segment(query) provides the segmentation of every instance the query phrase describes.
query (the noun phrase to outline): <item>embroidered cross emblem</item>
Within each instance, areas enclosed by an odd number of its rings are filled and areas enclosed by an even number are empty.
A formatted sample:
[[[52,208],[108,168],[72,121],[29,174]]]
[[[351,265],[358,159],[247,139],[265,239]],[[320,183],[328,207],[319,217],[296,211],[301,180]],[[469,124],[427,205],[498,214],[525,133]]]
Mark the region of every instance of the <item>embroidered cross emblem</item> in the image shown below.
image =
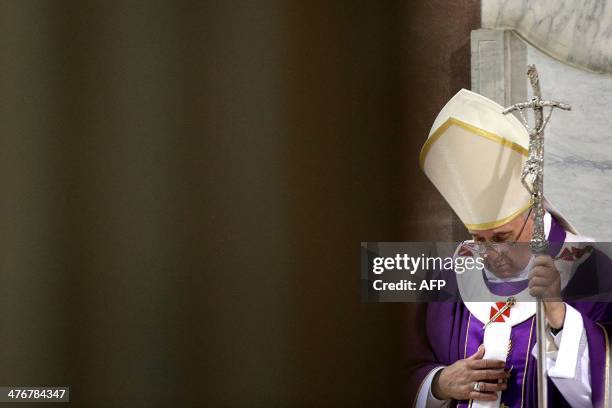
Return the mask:
[[[556,258],[568,261],[574,261],[580,259],[584,255],[591,252],[594,248],[590,246],[585,246],[584,248],[574,247],[573,246],[568,248],[568,247],[564,248],[560,255]]]
[[[490,320],[484,325],[483,329],[485,329],[489,324],[498,322],[502,323],[505,322],[505,319],[510,317],[510,309],[516,302],[514,297],[509,297],[506,302],[496,302],[495,305],[491,307],[490,314]]]

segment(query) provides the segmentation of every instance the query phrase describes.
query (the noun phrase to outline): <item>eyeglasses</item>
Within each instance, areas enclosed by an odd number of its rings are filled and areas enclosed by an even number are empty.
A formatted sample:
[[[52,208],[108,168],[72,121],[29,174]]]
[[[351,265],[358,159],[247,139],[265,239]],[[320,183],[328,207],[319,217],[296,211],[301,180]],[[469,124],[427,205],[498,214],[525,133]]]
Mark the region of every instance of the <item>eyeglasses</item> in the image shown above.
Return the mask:
[[[522,234],[531,214],[533,207],[530,207],[529,211],[522,226],[520,231],[516,237],[513,242],[488,242],[464,242],[462,245],[476,252],[483,257],[488,256],[490,253],[495,254],[496,257],[504,255],[513,248],[515,247],[518,242],[518,239]]]

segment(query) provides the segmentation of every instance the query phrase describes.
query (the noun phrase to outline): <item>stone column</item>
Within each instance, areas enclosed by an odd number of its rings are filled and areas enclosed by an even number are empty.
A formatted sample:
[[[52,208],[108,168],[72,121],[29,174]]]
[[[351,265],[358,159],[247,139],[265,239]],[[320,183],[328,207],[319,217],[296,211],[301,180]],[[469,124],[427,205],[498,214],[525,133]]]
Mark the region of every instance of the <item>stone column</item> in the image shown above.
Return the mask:
[[[501,30],[480,29],[471,31],[471,86],[472,90],[494,100],[503,106],[508,106],[515,103],[527,100],[527,83],[526,78],[527,56],[527,45],[511,30]]]

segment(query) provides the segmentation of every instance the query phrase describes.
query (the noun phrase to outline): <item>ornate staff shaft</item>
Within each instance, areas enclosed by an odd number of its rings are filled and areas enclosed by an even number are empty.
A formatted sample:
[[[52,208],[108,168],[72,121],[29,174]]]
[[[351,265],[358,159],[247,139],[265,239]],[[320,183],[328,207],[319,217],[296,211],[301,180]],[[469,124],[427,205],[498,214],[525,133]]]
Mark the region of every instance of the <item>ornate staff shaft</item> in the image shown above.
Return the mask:
[[[538,73],[534,65],[529,65],[527,72],[533,91],[532,101],[516,104],[503,111],[504,115],[517,109],[523,118],[525,126],[529,131],[529,156],[523,168],[521,179],[523,184],[531,194],[534,214],[534,230],[530,245],[533,255],[539,255],[548,253],[548,242],[545,237],[544,224],[543,186],[544,180],[544,129],[551,115],[545,119],[543,109],[545,107],[555,108],[566,110],[572,109],[569,105],[553,101],[541,101],[541,91]],[[544,301],[539,297],[536,302],[537,369],[538,399],[538,408],[547,408],[547,376],[545,362],[546,338],[545,334],[546,328],[546,319]],[[522,114],[522,109],[533,109],[535,122],[534,127],[530,129],[525,118]]]
[[[544,159],[543,107],[538,104],[534,104],[534,116],[535,120],[534,129],[530,133],[530,153],[532,149],[539,164],[532,186],[532,192],[534,211],[534,230],[530,244],[533,255],[544,254],[548,252],[548,242],[545,237],[543,221],[544,213],[543,203]],[[538,344],[537,351],[538,356],[537,363],[538,407],[547,408],[547,376],[545,359],[546,355],[546,321],[545,308],[542,298],[537,298],[536,303],[536,335]],[[533,91],[534,98],[541,99],[541,91],[538,73],[534,65],[530,65],[527,72]]]
[[[530,133],[530,141],[529,152],[533,151],[533,157],[537,160],[538,166],[534,176],[535,178],[532,184],[532,193],[534,212],[535,217],[534,230],[530,244],[532,251],[535,255],[546,254],[548,250],[548,242],[545,237],[544,224],[543,220],[544,214],[543,202],[544,162],[544,130],[543,125],[544,121],[543,112],[543,107],[541,103],[541,91],[538,73],[534,65],[530,65],[527,72],[533,91],[534,98],[538,103],[533,104],[535,123],[534,128]]]

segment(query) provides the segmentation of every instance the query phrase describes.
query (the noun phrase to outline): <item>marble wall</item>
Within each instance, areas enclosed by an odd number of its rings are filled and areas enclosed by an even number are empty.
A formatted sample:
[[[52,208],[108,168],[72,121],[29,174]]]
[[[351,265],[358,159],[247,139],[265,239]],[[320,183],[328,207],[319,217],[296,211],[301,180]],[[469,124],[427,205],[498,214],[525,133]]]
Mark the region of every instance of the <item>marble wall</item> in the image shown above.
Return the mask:
[[[532,44],[555,58],[575,66],[595,72],[612,74],[612,0],[566,0],[552,1],[530,0],[482,0],[481,16],[483,28],[496,29],[512,29]]]
[[[550,200],[578,229],[581,233],[601,240],[612,241],[612,77],[592,73],[577,69],[554,60],[532,46],[527,46],[527,61],[535,64],[539,72],[543,95],[547,98],[569,103],[572,107],[572,111],[568,112],[558,110],[554,112],[546,129],[545,166],[545,193]]]
[[[526,64],[535,64],[540,74],[542,91],[545,98],[569,103],[573,108],[571,112],[555,111],[546,131],[546,164],[545,193],[549,199],[581,233],[602,241],[612,241],[612,74],[612,0],[585,0],[545,2],[532,0],[482,0],[482,29],[472,31],[472,89],[489,97],[506,106],[532,94],[526,75]]]

